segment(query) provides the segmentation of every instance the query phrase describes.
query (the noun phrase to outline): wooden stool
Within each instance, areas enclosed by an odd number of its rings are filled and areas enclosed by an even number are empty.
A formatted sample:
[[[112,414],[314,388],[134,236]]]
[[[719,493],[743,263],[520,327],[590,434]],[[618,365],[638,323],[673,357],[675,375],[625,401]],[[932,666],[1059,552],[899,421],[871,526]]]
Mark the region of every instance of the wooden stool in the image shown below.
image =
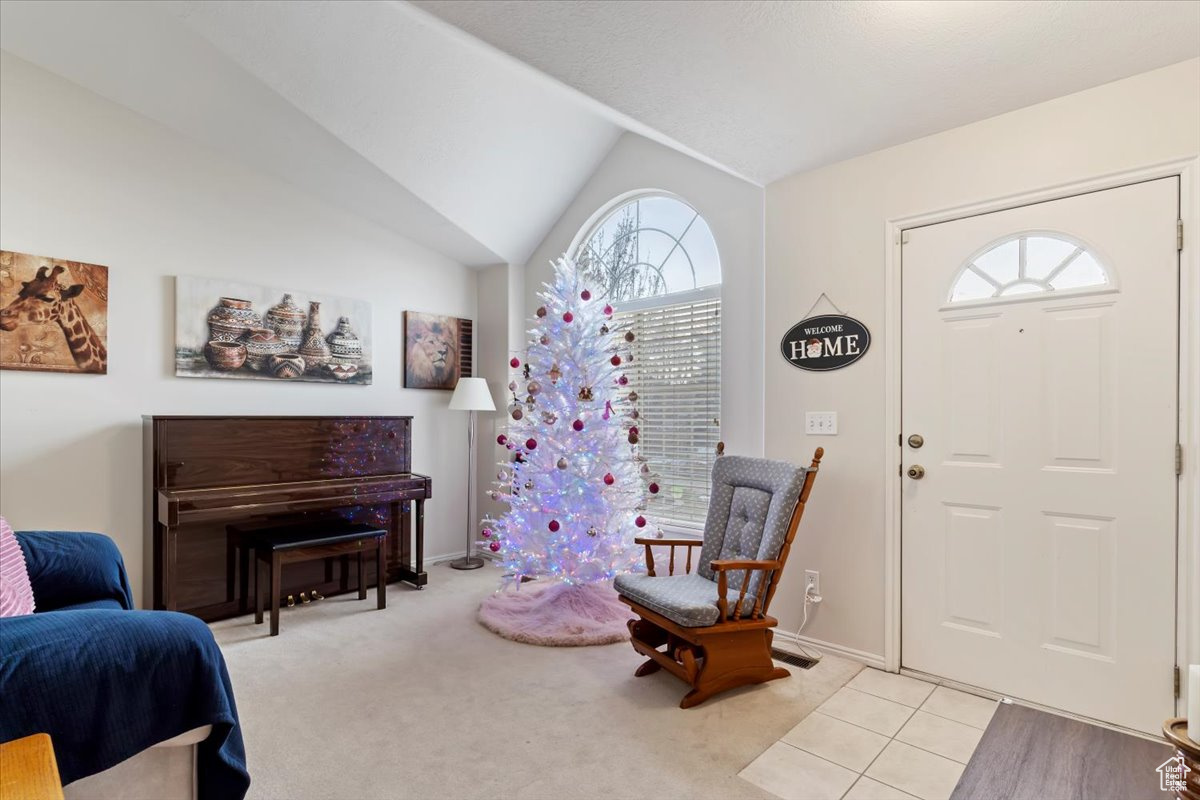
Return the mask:
[[[250,542],[242,541],[242,547],[251,544],[255,553],[256,568],[255,607],[255,623],[263,623],[264,604],[263,599],[264,583],[269,584],[271,619],[270,636],[278,635],[282,568],[284,564],[324,559],[334,556],[357,555],[359,599],[367,599],[364,553],[374,548],[377,561],[377,609],[386,609],[386,530],[363,524],[343,523],[339,524],[313,523],[278,527],[254,531]],[[262,580],[262,569],[265,565],[268,575],[267,581]]]

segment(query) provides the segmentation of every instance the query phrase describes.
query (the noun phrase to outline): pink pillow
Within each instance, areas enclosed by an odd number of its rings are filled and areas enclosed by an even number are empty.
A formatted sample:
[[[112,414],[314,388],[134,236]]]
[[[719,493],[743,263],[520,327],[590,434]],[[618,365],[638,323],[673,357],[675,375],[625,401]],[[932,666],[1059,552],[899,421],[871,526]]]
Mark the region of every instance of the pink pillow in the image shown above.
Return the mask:
[[[33,613],[35,606],[34,599],[23,552],[9,523],[0,515],[0,617],[11,617]]]

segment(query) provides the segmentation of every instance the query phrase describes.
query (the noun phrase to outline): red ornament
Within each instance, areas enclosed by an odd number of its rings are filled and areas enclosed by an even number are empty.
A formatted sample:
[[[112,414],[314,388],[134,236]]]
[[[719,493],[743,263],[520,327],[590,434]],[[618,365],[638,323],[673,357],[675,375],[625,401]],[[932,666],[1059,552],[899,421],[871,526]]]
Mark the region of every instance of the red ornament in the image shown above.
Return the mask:
[[[618,378],[618,383],[623,386],[628,384],[628,379],[624,374]]]
[[[635,436],[639,434],[639,430],[637,426],[631,426],[629,430],[629,432]]]
[[[610,363],[614,366],[619,366],[621,363],[621,359],[619,355],[615,355],[610,359]]]
[[[547,312],[545,306],[542,306],[537,309],[536,313],[537,317],[541,318],[546,316]]]
[[[556,520],[551,520],[548,524],[548,529],[552,532],[557,532],[560,528],[560,523]]]
[[[660,488],[657,483],[651,482],[648,488],[651,494],[656,494],[659,492]]]
[[[489,538],[492,534],[491,530],[486,528],[481,531],[481,535],[485,538]]]
[[[611,316],[613,313],[613,308],[609,305],[606,304],[605,309],[604,307],[603,313],[607,316]]]
[[[646,519],[640,515],[635,519],[635,525],[640,528],[645,527],[646,523]]]
[[[510,360],[510,367],[515,369],[520,366],[520,362],[518,358],[514,357]]]
[[[564,323],[569,323],[573,321],[573,314],[569,311],[563,314],[562,318]]]
[[[614,477],[611,473],[607,473],[603,478],[604,483],[607,485],[613,485],[615,481]]]
[[[498,552],[501,546],[498,541],[493,540],[489,545],[489,549],[493,552]]]
[[[535,439],[531,438],[526,441],[525,445],[526,449],[531,451],[537,448],[537,443]]]
[[[591,294],[589,290],[585,289],[580,294],[582,300],[587,301],[591,299]]]
[[[501,434],[497,436],[497,444],[503,446],[507,444],[507,438],[505,434]]]
[[[576,419],[572,424],[573,429],[578,432],[584,430],[584,424],[582,420]]]

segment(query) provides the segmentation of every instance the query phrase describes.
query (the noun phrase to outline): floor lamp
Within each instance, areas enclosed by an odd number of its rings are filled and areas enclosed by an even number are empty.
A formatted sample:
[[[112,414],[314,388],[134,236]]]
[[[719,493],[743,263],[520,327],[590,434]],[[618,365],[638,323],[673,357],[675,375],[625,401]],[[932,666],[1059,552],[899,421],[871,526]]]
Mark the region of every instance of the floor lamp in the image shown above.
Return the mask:
[[[484,563],[482,557],[471,555],[474,548],[474,521],[471,514],[471,501],[474,491],[475,469],[474,433],[476,411],[496,411],[491,393],[484,378],[474,377],[459,378],[449,405],[449,410],[464,410],[468,412],[468,441],[467,524],[468,541],[466,555],[449,563],[452,568],[464,570],[481,568]]]

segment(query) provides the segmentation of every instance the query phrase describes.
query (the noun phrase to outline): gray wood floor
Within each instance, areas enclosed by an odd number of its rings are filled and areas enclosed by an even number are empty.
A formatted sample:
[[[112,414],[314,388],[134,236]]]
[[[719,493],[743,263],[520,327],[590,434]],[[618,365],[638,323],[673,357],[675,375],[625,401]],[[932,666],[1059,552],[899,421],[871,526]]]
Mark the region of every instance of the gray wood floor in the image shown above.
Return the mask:
[[[1169,796],[1160,791],[1157,767],[1171,755],[1169,746],[1017,705],[1001,703],[953,793],[951,800],[1141,800],[1160,800]]]

